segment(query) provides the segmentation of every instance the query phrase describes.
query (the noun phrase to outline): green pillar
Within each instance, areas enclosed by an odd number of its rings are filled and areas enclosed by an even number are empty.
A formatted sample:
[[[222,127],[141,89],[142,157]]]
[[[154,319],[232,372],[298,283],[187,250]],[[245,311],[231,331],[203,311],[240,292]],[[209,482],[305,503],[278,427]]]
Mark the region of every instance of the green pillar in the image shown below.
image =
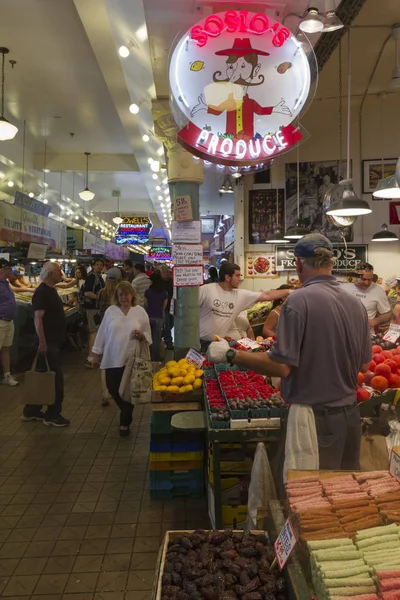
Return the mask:
[[[192,155],[176,144],[168,151],[168,177],[170,188],[172,205],[174,198],[178,196],[189,195],[191,199],[193,219],[197,221],[200,217],[199,196],[199,188],[203,180],[203,167],[201,161],[195,161]],[[174,335],[175,358],[179,360],[184,357],[190,348],[200,349],[199,322],[199,287],[194,287],[176,288],[175,316]]]

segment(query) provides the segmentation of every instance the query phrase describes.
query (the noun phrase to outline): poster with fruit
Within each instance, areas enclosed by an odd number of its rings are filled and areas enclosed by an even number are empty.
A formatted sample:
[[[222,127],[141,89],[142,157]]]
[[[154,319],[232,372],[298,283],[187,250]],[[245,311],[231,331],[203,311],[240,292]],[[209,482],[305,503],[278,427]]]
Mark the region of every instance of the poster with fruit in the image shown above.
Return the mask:
[[[245,254],[245,277],[250,278],[269,278],[278,277],[275,267],[275,257],[274,253],[253,252]]]

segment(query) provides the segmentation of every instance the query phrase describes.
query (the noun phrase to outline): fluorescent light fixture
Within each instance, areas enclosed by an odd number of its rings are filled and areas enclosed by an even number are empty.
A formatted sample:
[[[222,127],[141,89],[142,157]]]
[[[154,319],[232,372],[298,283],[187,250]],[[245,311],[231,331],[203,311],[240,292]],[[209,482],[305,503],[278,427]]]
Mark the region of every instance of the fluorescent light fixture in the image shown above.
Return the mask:
[[[163,157],[164,151],[164,147],[162,146],[160,146],[157,151],[157,155],[161,157],[162,155]]]
[[[158,191],[162,190],[161,189],[161,186],[157,185],[155,189]]]
[[[158,179],[158,175],[155,173],[153,173],[152,177],[155,181],[156,180]]]
[[[145,133],[142,137],[142,139],[144,142],[148,142],[150,139],[148,135],[146,134]]]
[[[161,195],[159,195],[158,198],[158,200],[161,200],[159,201],[163,200],[163,196]]]
[[[150,157],[148,159],[148,164],[152,165],[151,164],[153,163],[153,159],[154,158]]]
[[[10,180],[10,181],[7,182],[7,186],[11,188],[12,187],[14,186],[14,182]]]
[[[35,195],[31,192],[27,195],[31,198],[35,197],[33,196]]]

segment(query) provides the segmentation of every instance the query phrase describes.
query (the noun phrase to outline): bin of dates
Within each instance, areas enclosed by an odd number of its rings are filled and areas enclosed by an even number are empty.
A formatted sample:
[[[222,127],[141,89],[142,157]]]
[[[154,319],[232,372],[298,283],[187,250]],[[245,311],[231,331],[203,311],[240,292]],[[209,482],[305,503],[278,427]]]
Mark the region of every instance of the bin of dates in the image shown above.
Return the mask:
[[[228,404],[233,419],[254,418],[266,418],[274,416],[280,416],[284,402],[274,388],[265,381],[264,377],[249,370],[244,372],[236,370],[228,370],[223,372],[218,372],[218,378],[222,392]]]
[[[162,551],[161,562],[155,597],[156,600],[237,600],[287,600],[288,596],[285,579],[276,567],[272,568],[275,556],[272,542],[264,531],[211,531],[197,530],[193,532],[185,531],[171,531],[166,533]]]

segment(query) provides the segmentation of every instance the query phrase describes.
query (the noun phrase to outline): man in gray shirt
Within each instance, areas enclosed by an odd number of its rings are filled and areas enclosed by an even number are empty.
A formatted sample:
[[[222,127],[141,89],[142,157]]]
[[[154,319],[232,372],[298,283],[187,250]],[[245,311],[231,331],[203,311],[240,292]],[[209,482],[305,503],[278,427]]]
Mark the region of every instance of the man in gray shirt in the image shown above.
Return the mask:
[[[314,412],[318,442],[320,469],[356,470],[359,466],[361,431],[360,413],[356,401],[357,375],[359,371],[366,371],[371,357],[371,341],[366,310],[358,300],[345,291],[332,275],[333,259],[332,244],[327,238],[319,234],[310,234],[298,241],[295,247],[296,267],[302,287],[291,294],[282,306],[277,333],[277,339],[270,354],[254,354],[227,349],[225,360],[234,364],[241,365],[267,375],[281,377],[281,394],[286,403],[311,406]],[[216,362],[223,360],[221,342],[215,342],[210,346],[209,357]]]

